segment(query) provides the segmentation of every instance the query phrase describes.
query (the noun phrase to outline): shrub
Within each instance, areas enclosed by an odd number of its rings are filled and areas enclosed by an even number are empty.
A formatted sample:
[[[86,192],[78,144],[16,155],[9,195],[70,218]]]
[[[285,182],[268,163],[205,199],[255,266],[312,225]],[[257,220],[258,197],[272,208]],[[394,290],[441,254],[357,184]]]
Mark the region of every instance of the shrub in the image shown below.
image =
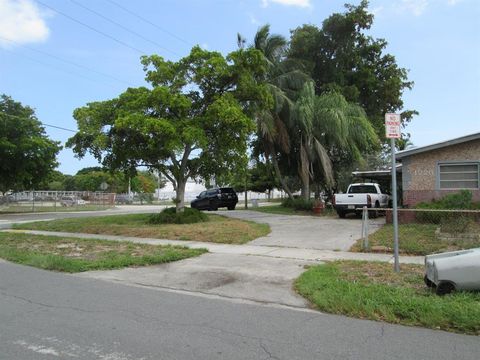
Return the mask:
[[[468,190],[462,190],[457,193],[448,194],[438,200],[434,200],[431,202],[424,202],[417,204],[416,208],[425,209],[473,209],[479,206],[472,202],[472,193]]]
[[[184,208],[184,211],[180,213],[176,213],[176,207],[170,207],[157,214],[151,215],[148,220],[148,223],[153,224],[189,224],[208,221],[208,216],[202,212],[196,209],[188,208]]]
[[[460,212],[430,212],[417,212],[416,217],[417,221],[427,223],[441,224],[446,228],[452,229],[452,232],[464,232],[476,218],[477,220],[479,215]],[[445,195],[441,199],[430,202],[423,202],[416,205],[416,209],[437,210],[480,210],[480,203],[476,203],[472,202],[472,193],[468,190],[462,190],[458,192]]]
[[[296,198],[290,199],[292,198],[287,198],[282,201],[282,206],[285,207],[292,208],[298,211],[312,211],[314,200],[306,200],[302,198]]]

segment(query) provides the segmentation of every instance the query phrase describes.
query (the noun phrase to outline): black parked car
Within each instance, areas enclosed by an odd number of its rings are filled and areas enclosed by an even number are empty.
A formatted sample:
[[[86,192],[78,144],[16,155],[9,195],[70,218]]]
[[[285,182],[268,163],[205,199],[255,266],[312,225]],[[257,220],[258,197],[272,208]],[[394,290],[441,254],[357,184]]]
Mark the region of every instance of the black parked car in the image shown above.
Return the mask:
[[[236,205],[238,202],[238,198],[236,193],[233,188],[218,188],[204,191],[198,195],[196,199],[191,202],[191,207],[200,210],[216,210],[221,207],[226,207],[230,210],[234,210]]]

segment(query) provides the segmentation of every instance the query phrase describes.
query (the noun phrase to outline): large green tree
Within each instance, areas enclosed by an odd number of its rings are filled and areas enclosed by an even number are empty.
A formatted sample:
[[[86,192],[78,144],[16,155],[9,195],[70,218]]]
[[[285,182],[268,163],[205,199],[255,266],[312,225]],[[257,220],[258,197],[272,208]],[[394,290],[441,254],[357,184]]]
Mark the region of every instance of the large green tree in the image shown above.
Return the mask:
[[[77,121],[79,132],[69,140],[68,144],[80,158],[90,151],[106,168],[132,170],[138,166],[145,166],[158,171],[171,181],[176,192],[177,212],[184,209],[184,195],[186,183],[189,178],[214,176],[231,169],[238,163],[245,163],[248,135],[254,130],[254,124],[249,114],[249,103],[269,103],[269,97],[263,85],[259,85],[257,80],[265,70],[264,59],[258,51],[251,49],[241,49],[225,57],[219,53],[204,50],[194,46],[189,55],[176,62],[168,61],[156,55],[141,58],[147,81],[152,87],[129,88],[117,98],[107,101],[91,103],[74,111],[74,117]]]
[[[10,190],[29,190],[33,189],[46,179],[57,165],[56,157],[61,148],[60,143],[49,139],[41,123],[37,118],[33,109],[28,106],[24,106],[7,95],[1,95],[0,101],[0,192],[4,193]]]
[[[397,112],[403,109],[402,93],[406,90],[412,88],[413,82],[408,80],[406,69],[399,67],[394,56],[385,52],[387,42],[383,39],[376,39],[365,33],[372,26],[374,15],[368,12],[368,1],[364,0],[357,6],[346,4],[346,13],[337,13],[333,14],[325,20],[320,28],[314,25],[303,25],[292,31],[288,57],[304,63],[315,82],[317,94],[337,90],[349,101],[359,104],[364,110],[379,136],[384,138],[384,114],[388,112]],[[402,119],[405,125],[416,112],[412,111],[403,111]]]

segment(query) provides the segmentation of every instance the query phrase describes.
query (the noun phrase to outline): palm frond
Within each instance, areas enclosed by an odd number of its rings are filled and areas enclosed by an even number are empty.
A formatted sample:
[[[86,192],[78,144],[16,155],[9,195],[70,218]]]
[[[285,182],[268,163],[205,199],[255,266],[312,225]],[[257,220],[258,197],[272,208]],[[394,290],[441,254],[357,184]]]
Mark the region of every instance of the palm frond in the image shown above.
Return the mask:
[[[277,116],[275,120],[276,136],[275,142],[276,140],[276,142],[284,153],[289,154],[290,150],[290,138],[287,127],[286,126],[284,122]]]
[[[269,35],[270,30],[270,26],[271,25],[268,24],[261,26],[257,31],[254,38],[254,45],[253,43],[254,48],[263,52],[264,52],[267,40]]]
[[[314,142],[314,146],[316,153],[321,165],[326,181],[328,185],[332,185],[334,182],[333,168],[332,163],[327,150],[324,147],[318,140],[319,139],[315,139]]]
[[[310,176],[309,168],[310,162],[308,158],[308,155],[307,150],[304,144],[302,143],[300,150],[300,165],[299,163],[300,168],[299,171],[301,179],[302,177],[302,182],[306,183],[309,182]]]

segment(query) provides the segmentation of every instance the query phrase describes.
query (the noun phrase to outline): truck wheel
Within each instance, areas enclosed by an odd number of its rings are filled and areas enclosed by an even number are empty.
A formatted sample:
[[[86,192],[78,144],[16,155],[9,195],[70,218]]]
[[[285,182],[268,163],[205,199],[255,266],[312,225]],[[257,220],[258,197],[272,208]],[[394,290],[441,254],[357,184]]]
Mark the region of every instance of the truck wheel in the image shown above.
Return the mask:
[[[229,209],[227,210],[235,210],[235,205],[230,206],[226,207]]]
[[[377,218],[379,215],[379,211],[377,210],[372,210],[371,215],[372,218]],[[378,201],[376,202],[375,203],[375,209],[377,209],[381,206],[380,205]]]
[[[435,285],[434,284],[430,279],[429,280],[426,274],[424,277],[424,281],[427,287],[431,288]]]
[[[436,290],[436,294],[440,296],[442,296],[450,293],[454,291],[455,290],[455,286],[450,282],[440,282],[437,286]]]
[[[344,218],[346,217],[346,213],[343,211],[337,211],[338,216],[343,219]]]

